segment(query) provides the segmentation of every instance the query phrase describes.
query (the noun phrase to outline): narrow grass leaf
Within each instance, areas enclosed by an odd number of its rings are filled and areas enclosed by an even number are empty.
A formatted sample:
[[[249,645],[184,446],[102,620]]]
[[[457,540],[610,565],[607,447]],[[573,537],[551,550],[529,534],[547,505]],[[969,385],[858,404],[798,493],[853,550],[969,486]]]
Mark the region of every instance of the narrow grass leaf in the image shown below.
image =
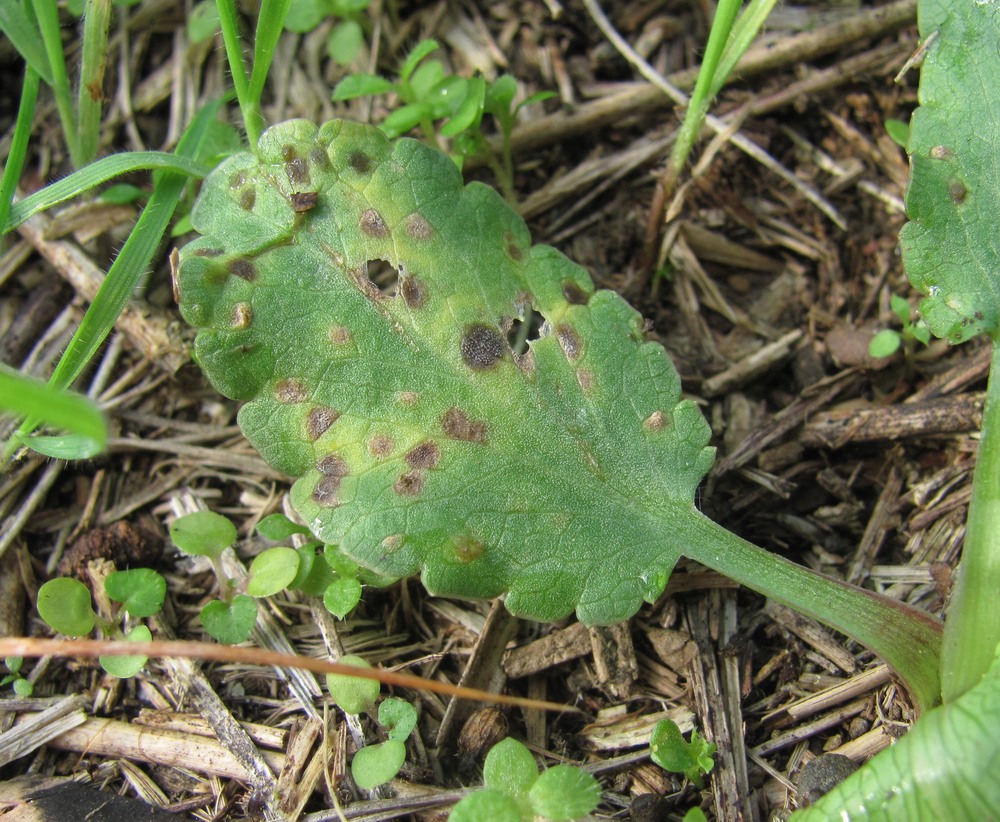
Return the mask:
[[[26,197],[12,206],[4,227],[4,233],[16,228],[32,216],[80,195],[117,176],[141,170],[166,170],[197,178],[204,177],[212,169],[190,157],[159,151],[137,151],[104,157]]]
[[[0,364],[0,409],[22,416],[32,416],[51,426],[69,431],[81,438],[90,441],[98,449],[87,456],[104,449],[107,439],[107,430],[105,421],[96,405],[90,400],[21,374],[5,364]],[[31,439],[24,443],[35,447]]]
[[[28,66],[25,73],[21,97],[10,149],[0,182],[0,227],[5,226],[10,213],[14,191],[23,169],[35,111],[39,86],[39,74]]]
[[[81,162],[90,162],[98,154],[103,97],[103,89],[107,58],[111,5],[110,0],[87,0],[85,13],[77,110],[79,126],[79,147]]]
[[[734,23],[727,42],[715,70],[709,93],[710,98],[714,98],[731,75],[738,62],[754,40],[776,4],[777,0],[750,0],[749,4]]]
[[[250,111],[249,82],[243,55],[235,6],[232,0],[217,0],[219,19],[231,75],[250,145],[255,147],[260,131],[260,126],[254,123]]]
[[[30,68],[51,86],[53,82],[52,70],[37,26],[30,18],[21,2],[0,2],[0,30],[20,54]]]
[[[85,164],[79,149],[79,131],[64,54],[57,6],[55,0],[33,0],[33,5],[42,39],[51,69],[51,84],[71,161],[76,168]]]
[[[254,45],[254,60],[250,79],[248,96],[251,103],[258,113],[260,101],[278,41],[281,36],[292,0],[264,0],[260,8]]]

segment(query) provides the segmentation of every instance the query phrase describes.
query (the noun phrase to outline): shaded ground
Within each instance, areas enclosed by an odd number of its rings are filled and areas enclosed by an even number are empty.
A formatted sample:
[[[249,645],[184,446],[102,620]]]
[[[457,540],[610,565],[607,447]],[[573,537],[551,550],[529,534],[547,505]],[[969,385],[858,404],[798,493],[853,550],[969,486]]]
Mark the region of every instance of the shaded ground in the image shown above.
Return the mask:
[[[789,184],[729,143],[700,143],[706,158],[666,233],[656,276],[646,277],[642,261],[655,179],[677,121],[671,107],[607,41],[581,5],[552,3],[445,4],[381,12],[377,66],[389,72],[417,37],[439,38],[456,71],[511,72],[529,92],[555,88],[561,98],[527,110],[515,138],[518,193],[536,241],[555,244],[590,270],[599,285],[622,291],[648,318],[713,427],[720,458],[702,494],[702,509],[727,527],[792,559],[939,613],[961,541],[988,359],[976,345],[915,347],[877,364],[865,355],[874,330],[895,325],[889,295],[912,297],[895,250],[907,171],[904,152],[885,135],[885,118],[906,119],[915,104],[915,71],[893,80],[916,47],[914,2],[875,9],[784,7],[773,15],[768,38],[718,103],[717,114],[744,117],[741,133],[826,201],[841,226]],[[913,715],[908,698],[870,652],[684,561],[661,599],[622,627],[589,631],[578,624],[516,624],[488,605],[429,599],[415,580],[376,591],[342,624],[311,602],[278,598],[273,604],[274,629],[302,654],[360,653],[373,663],[457,683],[471,657],[486,656],[465,678],[581,707],[588,719],[489,708],[468,719],[434,694],[401,692],[420,709],[421,723],[400,779],[376,797],[357,793],[342,779],[357,732],[376,742],[375,726],[348,727],[303,678],[293,690],[270,670],[210,664],[203,682],[190,665],[153,662],[134,681],[113,681],[92,664],[47,658],[32,670],[36,699],[4,702],[3,724],[77,693],[91,723],[4,766],[2,775],[66,775],[197,818],[257,818],[263,811],[225,744],[212,742],[228,712],[248,724],[291,809],[301,803],[312,820],[335,818],[333,794],[351,819],[444,818],[447,810],[419,808],[456,799],[458,788],[477,783],[480,754],[504,729],[529,743],[547,763],[582,762],[599,777],[604,793],[595,818],[674,819],[698,803],[717,819],[764,819],[797,806],[799,773],[822,753],[834,750],[860,762],[904,732]],[[165,540],[165,522],[187,508],[204,504],[239,522],[245,561],[263,546],[251,534],[258,519],[281,508],[287,483],[256,457],[234,426],[235,405],[215,395],[186,356],[164,256],[87,384],[108,410],[115,432],[110,452],[92,463],[65,465],[25,456],[3,480],[0,495],[4,633],[41,632],[44,627],[15,591],[33,591],[57,569],[117,550],[141,548],[169,576],[169,606],[156,630],[199,639],[198,609],[212,594],[212,575],[177,558]],[[26,230],[0,260],[0,353],[5,362],[45,375],[78,320],[94,276],[60,254],[70,243],[103,269],[134,217],[133,210],[84,205],[81,223],[58,217],[45,234]],[[145,2],[130,14],[127,56],[131,86],[109,85],[108,150],[172,147],[185,109],[224,88],[220,45],[187,46],[174,2]],[[701,9],[656,2],[608,5],[613,24],[658,71],[685,86],[707,27]],[[268,119],[383,116],[379,104],[337,111],[327,99],[340,71],[323,56],[326,24],[314,34],[282,42]],[[716,772],[703,793],[649,763],[647,735],[664,712],[719,743]],[[40,181],[64,170],[58,130],[49,110],[27,179]],[[106,748],[83,732],[88,726],[117,734]],[[7,98],[0,113],[7,131],[17,102]]]

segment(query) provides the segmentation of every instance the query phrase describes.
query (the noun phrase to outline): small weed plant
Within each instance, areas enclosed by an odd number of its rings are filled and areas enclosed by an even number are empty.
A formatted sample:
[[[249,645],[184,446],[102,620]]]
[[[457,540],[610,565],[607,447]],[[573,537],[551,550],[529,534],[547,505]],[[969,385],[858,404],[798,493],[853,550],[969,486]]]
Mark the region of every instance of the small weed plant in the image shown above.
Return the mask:
[[[893,295],[889,298],[892,312],[899,320],[903,330],[884,329],[876,333],[869,344],[869,355],[877,359],[891,357],[902,347],[908,357],[912,355],[916,342],[926,346],[930,342],[931,331],[921,318],[913,316],[909,302],[901,296]]]
[[[665,719],[656,724],[650,742],[650,758],[667,771],[683,774],[690,782],[700,789],[704,787],[704,777],[710,773],[714,766],[713,756],[716,750],[716,745],[707,741],[697,730],[692,730],[690,741],[685,740],[677,724],[671,720]]]
[[[449,817],[449,822],[480,822],[488,819],[497,822],[531,822],[536,819],[564,822],[584,818],[596,808],[600,798],[600,785],[592,775],[578,767],[567,764],[560,764],[540,772],[532,754],[525,745],[509,737],[494,745],[487,754],[483,770],[484,787],[465,797],[457,804]]]

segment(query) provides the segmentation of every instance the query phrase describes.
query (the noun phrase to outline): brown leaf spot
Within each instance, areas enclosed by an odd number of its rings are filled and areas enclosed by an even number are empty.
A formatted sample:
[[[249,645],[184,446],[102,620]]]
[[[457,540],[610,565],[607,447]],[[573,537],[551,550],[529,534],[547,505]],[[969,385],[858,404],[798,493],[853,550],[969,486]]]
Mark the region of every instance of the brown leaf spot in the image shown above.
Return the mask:
[[[336,507],[340,504],[340,500],[337,494],[340,484],[341,478],[338,476],[323,476],[316,485],[311,496],[314,502],[323,507],[330,508]]]
[[[965,202],[968,192],[967,187],[960,180],[954,179],[948,182],[948,186],[949,196],[956,205],[960,205]]]
[[[245,172],[239,171],[230,175],[229,180],[230,188],[235,190],[244,186],[246,182],[246,177]]]
[[[234,275],[248,282],[254,282],[257,278],[258,274],[255,265],[249,259],[243,258],[235,258],[229,261],[227,268],[230,274]]]
[[[359,225],[360,229],[366,234],[372,237],[381,238],[388,236],[389,230],[382,217],[376,209],[366,209],[360,214]]]
[[[298,403],[304,401],[308,396],[308,392],[305,385],[300,380],[293,378],[287,378],[279,381],[275,386],[274,391],[274,395],[277,401],[284,404]]]
[[[571,280],[564,280],[561,284],[562,292],[567,302],[574,305],[586,305],[589,300],[589,295],[576,283]]]
[[[426,304],[428,299],[428,293],[426,285],[420,279],[413,275],[409,275],[402,279],[400,289],[403,299],[410,308],[417,309],[423,308]]]
[[[331,163],[328,155],[325,150],[319,147],[313,147],[309,153],[309,160],[322,171],[329,171],[331,167]]]
[[[194,255],[197,256],[209,258],[214,258],[220,256],[224,253],[222,249],[210,248],[202,248],[194,251]]]
[[[456,407],[452,407],[444,415],[442,419],[442,429],[447,437],[457,440],[485,444],[487,440],[487,427],[485,422],[472,420],[468,416],[464,411]]]
[[[297,213],[304,213],[316,207],[318,203],[318,192],[296,192],[291,195],[291,202],[293,210]]]
[[[504,235],[503,240],[505,244],[507,253],[514,261],[522,261],[524,254],[522,250],[516,243],[513,236],[510,232],[505,232]]]
[[[332,326],[328,332],[328,338],[330,342],[336,345],[344,345],[350,342],[352,338],[350,330],[343,326]]]
[[[347,464],[342,457],[335,453],[328,453],[317,462],[316,467],[319,472],[329,477],[336,477],[338,480],[343,477],[348,475],[349,471]]]
[[[421,241],[427,240],[432,236],[433,230],[429,222],[420,214],[415,212],[408,215],[405,221],[405,228],[407,235],[413,239]]]
[[[399,401],[405,405],[411,406],[416,404],[419,400],[419,395],[417,392],[407,391],[403,391],[398,394]]]
[[[416,496],[421,492],[424,482],[424,475],[418,470],[411,470],[401,475],[397,481],[393,484],[393,489],[398,495],[408,497]]]
[[[103,94],[101,84],[93,81],[86,84],[87,94],[93,102],[98,102],[102,100]]]
[[[593,373],[587,369],[578,369],[576,375],[578,384],[585,393],[589,393],[593,389],[594,383]]]
[[[246,188],[241,193],[239,201],[239,205],[241,209],[248,212],[253,210],[255,206],[256,192],[254,188]]]
[[[327,406],[318,406],[311,409],[307,415],[306,420],[306,432],[308,437],[313,441],[317,440],[340,418],[340,412]]]
[[[929,154],[932,159],[942,160],[947,159],[954,155],[954,151],[948,147],[941,145],[936,145],[931,148]]]
[[[402,547],[405,538],[403,534],[394,534],[387,536],[382,540],[381,545],[385,553],[390,554],[394,553]]]
[[[432,440],[425,440],[406,453],[405,459],[412,469],[433,469],[439,464],[441,456],[440,447]]]
[[[460,563],[467,564],[478,558],[484,553],[485,547],[482,543],[468,535],[462,535],[454,540],[455,557]]]
[[[240,330],[246,329],[252,324],[253,316],[252,306],[246,302],[239,302],[234,305],[231,317],[230,324],[233,329]]]
[[[290,183],[295,187],[308,186],[311,182],[311,178],[307,161],[303,158],[297,157],[285,164],[285,171]]]
[[[466,365],[476,370],[486,370],[495,366],[502,358],[506,348],[505,341],[497,329],[483,324],[471,324],[465,328],[460,345],[461,356]]]
[[[567,358],[571,360],[575,360],[579,358],[581,353],[582,345],[579,335],[573,327],[566,323],[561,323],[556,325],[556,334],[559,342]]]
[[[368,174],[372,169],[373,163],[369,155],[361,150],[352,152],[348,160],[350,167],[360,174]]]
[[[390,437],[382,435],[376,435],[369,441],[368,446],[369,453],[374,457],[379,458],[384,458],[388,456],[392,453],[394,446],[394,442]]]
[[[661,410],[657,410],[648,417],[645,420],[643,424],[645,429],[649,431],[660,431],[667,425],[668,419],[667,415]]]

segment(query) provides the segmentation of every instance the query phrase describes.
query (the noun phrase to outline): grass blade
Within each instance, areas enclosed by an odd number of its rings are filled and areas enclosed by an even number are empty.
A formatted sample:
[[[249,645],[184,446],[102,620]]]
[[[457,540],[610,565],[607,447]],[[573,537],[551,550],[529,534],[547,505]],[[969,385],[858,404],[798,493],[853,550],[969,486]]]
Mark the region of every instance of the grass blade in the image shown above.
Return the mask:
[[[51,86],[53,82],[53,75],[45,49],[39,34],[38,29],[20,2],[1,2],[0,7],[0,30],[17,50],[30,68],[43,80]]]
[[[261,130],[261,123],[255,121],[251,111],[248,77],[243,56],[235,7],[233,0],[217,0],[220,23],[234,88],[244,121],[250,146],[256,146]]]
[[[90,361],[112,328],[149,265],[162,239],[187,181],[185,177],[173,171],[159,171],[154,176],[154,188],[147,205],[122,248],[52,375],[48,384],[58,388],[66,388],[75,380]],[[222,104],[221,99],[205,107],[198,113],[181,139],[176,151],[178,155],[189,159],[197,157],[208,136],[211,123]],[[38,425],[38,417],[29,417],[5,446],[4,457],[8,458],[18,446],[18,439],[28,436]]]
[[[81,164],[91,162],[98,154],[103,97],[103,88],[107,57],[111,4],[111,0],[87,0],[84,16],[84,27],[77,109],[79,126],[79,145]]]
[[[291,0],[264,0],[259,14],[254,46],[254,60],[249,84],[248,101],[252,108],[253,116],[260,118],[260,101],[278,40],[283,30]]]
[[[112,155],[98,160],[28,196],[12,206],[3,229],[4,233],[16,228],[32,216],[79,195],[117,176],[139,170],[165,170],[197,178],[204,177],[211,169],[189,157],[154,150]]]
[[[79,132],[64,55],[57,7],[54,0],[33,0],[35,13],[51,71],[51,84],[70,157],[75,168],[85,164],[79,148]]]
[[[30,66],[26,68],[21,97],[10,150],[0,183],[0,226],[4,226],[11,212],[11,205],[15,187],[22,173],[36,105],[39,86],[39,74]]]
[[[88,398],[65,391],[20,373],[6,364],[0,363],[0,409],[21,416],[33,417],[46,424],[71,432],[71,437],[53,437],[23,438],[22,443],[48,456],[64,458],[81,458],[93,456],[105,447],[107,440],[107,427],[98,407]]]

